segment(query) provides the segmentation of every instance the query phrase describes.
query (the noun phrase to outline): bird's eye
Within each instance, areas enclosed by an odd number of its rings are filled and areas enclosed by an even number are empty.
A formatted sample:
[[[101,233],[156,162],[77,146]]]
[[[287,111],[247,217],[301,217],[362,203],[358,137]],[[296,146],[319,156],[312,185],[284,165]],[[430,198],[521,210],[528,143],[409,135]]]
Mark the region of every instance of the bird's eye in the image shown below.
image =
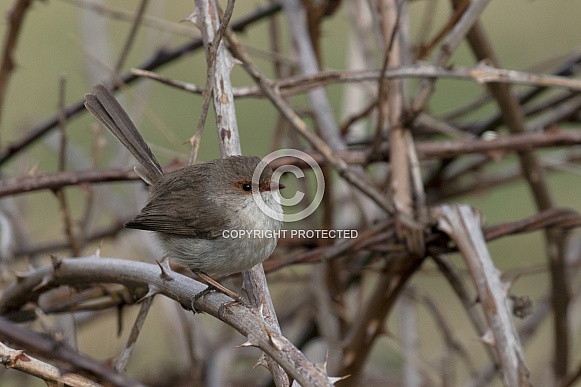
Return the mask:
[[[247,192],[249,192],[253,189],[252,188],[251,184],[247,183],[243,183],[242,185],[242,189]]]

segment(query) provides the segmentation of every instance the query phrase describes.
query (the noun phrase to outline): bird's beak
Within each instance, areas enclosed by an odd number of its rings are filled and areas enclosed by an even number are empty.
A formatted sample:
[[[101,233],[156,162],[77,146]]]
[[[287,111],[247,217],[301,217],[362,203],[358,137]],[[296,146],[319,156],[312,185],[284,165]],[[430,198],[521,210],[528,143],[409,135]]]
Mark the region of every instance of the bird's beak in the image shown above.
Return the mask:
[[[275,191],[280,190],[285,188],[285,185],[279,182],[270,181],[270,183],[266,184],[261,184],[260,189],[261,192],[270,191]]]

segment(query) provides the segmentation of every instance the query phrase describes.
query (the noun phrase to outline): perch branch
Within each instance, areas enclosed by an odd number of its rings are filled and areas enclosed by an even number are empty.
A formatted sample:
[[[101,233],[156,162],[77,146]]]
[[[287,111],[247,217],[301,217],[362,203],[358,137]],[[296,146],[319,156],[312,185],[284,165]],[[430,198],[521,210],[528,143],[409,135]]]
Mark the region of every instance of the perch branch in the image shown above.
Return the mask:
[[[204,92],[206,93],[213,90],[213,102],[221,154],[223,157],[241,154],[241,147],[231,82],[230,73],[232,66],[232,60],[221,37],[228,27],[227,22],[233,10],[234,0],[229,0],[224,20],[220,23],[218,9],[214,0],[197,0],[196,5],[196,22],[202,33],[208,66],[214,67],[213,78],[206,80],[215,84]],[[272,330],[272,334],[281,335],[281,331],[267,283],[262,263],[252,268],[243,272],[244,286],[252,305],[263,310],[265,320],[268,324],[267,330]],[[266,355],[266,363],[277,386],[285,386],[289,385],[289,379],[281,366],[272,358]]]
[[[19,308],[27,302],[34,302],[44,292],[57,286],[66,285],[87,285],[101,283],[118,283],[132,289],[141,288],[149,288],[149,295],[162,294],[180,303],[184,309],[202,311],[228,324],[247,337],[247,341],[243,346],[257,346],[275,360],[287,372],[303,386],[331,386],[329,378],[315,364],[310,361],[282,335],[273,331],[258,310],[251,309],[236,302],[222,293],[211,293],[199,296],[207,287],[192,279],[172,271],[164,262],[159,266],[152,264],[119,259],[89,257],[85,258],[64,259],[51,266],[46,266],[26,273],[5,290],[0,299],[0,314]]]

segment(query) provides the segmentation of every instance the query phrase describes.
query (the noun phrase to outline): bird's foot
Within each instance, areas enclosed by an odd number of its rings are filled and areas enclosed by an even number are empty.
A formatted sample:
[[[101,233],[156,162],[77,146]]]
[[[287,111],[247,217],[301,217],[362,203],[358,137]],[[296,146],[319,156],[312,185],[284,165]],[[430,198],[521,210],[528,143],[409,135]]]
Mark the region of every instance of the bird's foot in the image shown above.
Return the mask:
[[[208,287],[203,291],[196,295],[194,302],[198,299],[202,297],[207,294],[213,290],[218,291],[233,299],[234,301],[239,303],[245,306],[249,306],[248,305],[247,301],[240,296],[240,295],[229,289],[208,275],[202,272],[196,272],[197,275],[205,281]]]

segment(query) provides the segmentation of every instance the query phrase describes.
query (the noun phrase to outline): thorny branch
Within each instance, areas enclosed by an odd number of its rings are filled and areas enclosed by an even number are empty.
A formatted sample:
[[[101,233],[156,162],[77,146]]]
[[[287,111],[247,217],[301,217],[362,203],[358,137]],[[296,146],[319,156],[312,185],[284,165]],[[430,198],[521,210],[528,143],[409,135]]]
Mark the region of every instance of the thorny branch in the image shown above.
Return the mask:
[[[324,210],[284,231],[338,228],[355,233],[350,238],[335,240],[316,234],[301,237],[282,235],[275,253],[264,265],[269,287],[261,267],[244,274],[244,287],[254,308],[243,306],[179,273],[180,267],[97,257],[59,260],[55,255],[80,256],[102,249],[132,246],[142,260],[160,260],[144,236],[120,231],[131,214],[121,211],[91,211],[78,216],[79,200],[124,210],[128,201],[112,189],[99,198],[99,186],[138,179],[131,167],[80,169],[72,159],[79,149],[74,136],[82,101],[65,107],[63,93],[54,116],[11,138],[3,133],[1,150],[0,213],[0,356],[3,364],[57,385],[138,385],[151,382],[153,377],[141,374],[138,383],[123,371],[150,338],[147,321],[159,319],[160,293],[174,301],[174,306],[206,313],[247,337],[241,347],[257,347],[267,355],[256,362],[270,370],[260,382],[245,360],[259,357],[231,347],[240,336],[214,324],[208,331],[200,316],[178,320],[161,312],[165,333],[187,349],[171,348],[172,368],[161,373],[165,383],[191,381],[191,363],[181,369],[178,363],[203,358],[196,366],[196,381],[211,383],[214,374],[239,385],[267,384],[270,377],[278,385],[289,385],[291,378],[305,386],[434,383],[485,385],[497,378],[507,385],[525,385],[550,369],[554,385],[572,385],[580,378],[579,365],[570,366],[578,331],[569,328],[571,310],[580,304],[578,247],[573,243],[581,217],[575,209],[562,208],[546,175],[559,170],[578,172],[581,155],[575,147],[581,144],[580,52],[572,52],[540,70],[524,71],[503,68],[480,18],[489,0],[452,0],[444,22],[434,17],[436,2],[426,3],[419,42],[410,31],[417,15],[409,12],[409,2],[397,0],[317,1],[273,0],[237,19],[244,2],[222,2],[199,0],[193,18],[203,35],[194,39],[191,28],[160,18],[147,0],[143,0],[135,13],[100,5],[90,0],[70,0],[63,2],[126,23],[126,42],[115,68],[134,67],[130,73],[119,74],[117,87],[151,79],[203,97],[191,143],[195,162],[211,100],[214,105],[220,148],[224,156],[255,151],[239,145],[251,130],[270,137],[269,127],[237,128],[243,98],[256,98],[278,116],[272,133],[274,149],[291,148],[306,152],[324,169],[327,180]],[[140,302],[139,316],[130,320],[130,337],[119,342],[114,369],[64,345],[63,336],[92,328],[87,322],[115,312],[121,327],[123,311]],[[520,218],[508,211],[512,203],[502,203],[503,223],[483,224],[477,208],[442,203],[464,195],[479,207],[478,195],[514,182],[527,183],[537,205]],[[488,242],[547,229],[547,261],[521,265],[489,254]],[[7,23],[0,68],[0,117],[6,117],[7,87],[22,40],[23,23],[32,1],[15,0]],[[469,102],[455,95],[455,107],[443,112],[433,107],[433,91],[443,78],[481,85],[486,93]],[[140,65],[130,62],[138,53],[139,33],[148,28],[189,39],[187,43],[157,50],[154,56]],[[204,87],[179,80],[164,71],[164,65],[178,63],[205,47],[207,68]],[[41,237],[33,230],[45,221],[26,207],[46,190],[57,193],[55,233]],[[554,349],[543,370],[532,368],[526,352],[531,338],[550,317],[554,320],[552,338],[538,337]],[[522,278],[538,274],[551,281],[517,330],[513,315],[523,317],[517,301],[529,308],[527,288],[514,285]],[[51,162],[37,161],[31,146],[60,125],[62,137],[54,162],[57,173],[45,167]],[[421,282],[427,275],[449,286],[472,327],[452,331],[458,316],[448,310],[449,301]],[[413,310],[414,303],[424,303],[430,312],[427,321],[413,320],[405,335],[389,322],[395,309]],[[325,24],[349,6],[348,41],[337,50]],[[268,19],[268,54],[240,32],[261,27],[257,21]],[[443,344],[436,366],[424,349],[423,330],[436,331]],[[474,63],[459,67],[451,61],[453,52],[465,42],[475,56]],[[310,176],[311,168],[304,160],[289,156],[272,161],[272,167],[296,166]],[[337,90],[357,90],[358,97],[345,99],[355,106],[344,113],[335,100]],[[346,68],[326,69],[330,52],[349,55]],[[24,174],[8,160],[39,164]],[[374,358],[374,351],[402,356],[394,366],[384,357]],[[65,327],[57,316],[72,313],[76,327]],[[249,76],[230,79],[230,71],[237,66]],[[289,26],[289,35],[281,34],[280,10]],[[475,332],[481,336],[476,350],[467,347]],[[310,196],[311,181],[304,179],[297,184]],[[391,353],[387,342],[396,340],[400,353]],[[239,276],[221,279],[239,287]],[[493,107],[477,117],[471,113],[486,106]],[[97,145],[94,164],[105,155]],[[420,79],[417,91],[410,87],[412,78]],[[186,164],[175,160],[165,170]],[[372,369],[375,362],[381,362],[381,372]],[[343,177],[338,184],[330,170]],[[459,252],[463,262],[450,256]],[[131,252],[115,250],[128,258]],[[519,246],[510,255],[522,254]],[[314,364],[326,357],[328,364]],[[405,306],[398,302],[404,292]]]
[[[328,377],[311,362],[282,335],[270,330],[259,310],[254,310],[238,303],[221,293],[204,294],[205,285],[172,271],[166,261],[156,265],[109,258],[88,257],[55,261],[54,266],[45,267],[30,273],[26,278],[7,289],[0,299],[0,312],[5,313],[28,302],[34,302],[44,290],[64,285],[75,285],[82,281],[86,286],[90,283],[119,283],[132,288],[148,288],[147,298],[157,294],[161,294],[177,301],[185,309],[205,312],[227,323],[247,337],[247,342],[242,346],[256,346],[268,354],[294,378],[303,385],[322,386],[330,386]],[[0,334],[7,333],[1,329],[4,324],[10,324],[6,319],[0,319]]]
[[[239,132],[230,76],[232,59],[222,38],[229,28],[228,24],[234,8],[234,0],[228,0],[228,4],[221,21],[218,8],[215,0],[197,0],[195,15],[197,26],[201,29],[205,47],[208,69],[207,85],[204,91],[204,102],[202,115],[206,115],[210,96],[212,95],[221,155],[225,157],[242,154]],[[281,335],[281,331],[267,283],[262,264],[259,264],[243,273],[244,287],[253,306],[262,310],[266,324],[265,329],[272,330],[272,335]],[[263,363],[271,373],[276,386],[285,386],[289,384],[288,369],[284,369],[265,350],[266,356]],[[204,119],[200,118],[196,132],[192,139],[192,151],[191,162],[195,160],[204,123]]]

